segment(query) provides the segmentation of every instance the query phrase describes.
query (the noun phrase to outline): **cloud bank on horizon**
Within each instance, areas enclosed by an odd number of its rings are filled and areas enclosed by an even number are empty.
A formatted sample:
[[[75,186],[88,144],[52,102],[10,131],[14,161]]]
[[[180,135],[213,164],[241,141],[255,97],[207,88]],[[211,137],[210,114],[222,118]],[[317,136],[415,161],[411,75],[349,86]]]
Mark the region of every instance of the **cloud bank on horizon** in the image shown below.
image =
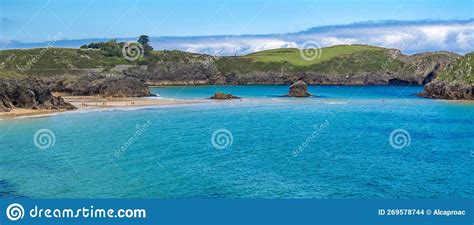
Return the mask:
[[[462,54],[474,51],[474,19],[467,20],[435,21],[426,20],[420,21],[378,21],[364,22],[345,25],[325,26],[312,28],[302,32],[281,34],[253,35],[177,37],[151,37],[151,44],[156,49],[179,50],[214,55],[242,55],[269,49],[282,48],[301,48],[324,47],[343,44],[363,44],[400,49],[403,53],[410,54],[431,51],[450,51]],[[77,47],[81,44],[88,43],[90,40],[62,40],[55,43],[54,47]],[[6,44],[4,48],[41,47],[41,44],[11,42]],[[120,38],[117,40],[133,40],[133,38]]]
[[[198,53],[204,53],[212,55],[240,55],[273,48],[293,48],[324,47],[345,44],[365,44],[399,49],[408,54],[430,51],[450,51],[462,54],[474,51],[474,19],[469,20],[449,21],[387,21],[367,22],[345,25],[316,27],[303,32],[284,34],[256,35],[196,37],[182,38],[159,38],[153,39],[154,45],[160,49],[176,49]]]

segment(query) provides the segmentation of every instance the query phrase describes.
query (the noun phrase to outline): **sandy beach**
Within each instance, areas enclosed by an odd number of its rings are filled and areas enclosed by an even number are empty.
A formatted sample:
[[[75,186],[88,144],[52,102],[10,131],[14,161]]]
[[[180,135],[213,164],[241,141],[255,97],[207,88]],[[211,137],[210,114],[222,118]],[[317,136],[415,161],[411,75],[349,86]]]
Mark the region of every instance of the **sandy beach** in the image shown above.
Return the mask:
[[[17,108],[13,108],[15,109],[11,109],[10,112],[0,112],[0,119],[3,118],[10,118],[25,117],[36,116],[40,116],[44,115],[44,116],[55,113],[60,112],[64,112],[64,110],[57,110],[37,109],[31,109]]]
[[[117,97],[112,97],[106,98],[94,96],[63,96],[64,100],[70,103],[80,109],[89,108],[114,107],[127,107],[155,105],[165,105],[186,104],[195,102],[197,101],[191,101],[173,100],[153,98],[128,97],[121,98]]]
[[[198,101],[169,100],[168,99],[146,98],[133,97],[121,98],[114,98],[116,97],[105,98],[94,96],[62,96],[64,100],[70,103],[78,108],[78,110],[83,110],[99,108],[116,107],[135,107],[152,106],[169,105],[184,104],[197,103]],[[0,112],[0,118],[15,118],[20,117],[41,116],[45,116],[56,113],[61,112],[65,112],[65,110],[58,110],[36,109],[15,108],[10,110],[10,112]]]

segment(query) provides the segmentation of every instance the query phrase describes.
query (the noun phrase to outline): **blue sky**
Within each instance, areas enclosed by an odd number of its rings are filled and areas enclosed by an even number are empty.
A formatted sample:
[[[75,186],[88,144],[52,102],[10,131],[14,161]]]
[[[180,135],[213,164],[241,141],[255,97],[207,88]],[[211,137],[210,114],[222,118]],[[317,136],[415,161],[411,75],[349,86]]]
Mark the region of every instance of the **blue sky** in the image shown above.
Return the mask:
[[[154,0],[0,0],[0,16],[1,20],[0,35],[0,40],[12,40],[24,42],[44,41],[56,36],[59,32],[64,39],[106,38],[117,37],[135,37],[141,34],[147,34],[151,36],[192,36],[236,34],[260,34],[298,32],[312,27],[375,20],[408,20],[413,21],[426,19],[441,20],[468,19],[473,17],[474,7],[474,0],[367,0],[363,1],[351,0],[197,0]]]

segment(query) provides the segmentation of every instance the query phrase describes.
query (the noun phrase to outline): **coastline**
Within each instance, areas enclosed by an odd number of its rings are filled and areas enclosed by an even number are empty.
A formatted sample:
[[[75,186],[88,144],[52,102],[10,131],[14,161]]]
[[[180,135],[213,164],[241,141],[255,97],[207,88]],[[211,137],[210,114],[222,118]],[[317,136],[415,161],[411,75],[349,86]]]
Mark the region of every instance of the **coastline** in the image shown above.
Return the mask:
[[[37,117],[50,116],[59,113],[69,112],[107,108],[138,108],[146,106],[159,106],[180,105],[198,103],[201,101],[193,100],[185,100],[163,99],[140,97],[111,97],[105,98],[93,96],[64,96],[61,98],[78,108],[75,110],[59,110],[37,109],[14,108],[9,111],[11,112],[0,112],[0,119],[9,119],[22,118]]]
[[[3,119],[10,119],[28,117],[37,117],[53,115],[60,112],[67,112],[67,110],[57,110],[37,109],[31,109],[19,108],[15,108],[10,110],[10,112],[0,112],[0,120]]]
[[[86,96],[63,96],[62,98],[66,101],[70,103],[80,109],[91,108],[123,107],[145,106],[152,105],[170,105],[192,103],[189,101],[170,99],[164,99],[149,97],[108,97]]]
[[[208,102],[208,99],[197,100],[173,99],[154,97],[109,97],[87,96],[72,96],[62,93],[54,93],[55,96],[60,96],[67,102],[78,108],[74,110],[68,110],[62,109],[58,110],[40,109],[12,108],[9,112],[0,112],[0,120],[5,119],[13,119],[37,117],[51,116],[59,113],[83,111],[113,108],[119,109],[132,108],[152,107],[157,106],[167,106],[191,104]],[[459,99],[455,100],[447,99],[439,99],[422,96],[416,95],[421,98],[437,100],[445,102],[451,102],[461,104],[472,104],[474,101],[467,99]],[[161,88],[178,87],[180,86],[150,86],[150,88]],[[225,86],[254,86],[252,85],[222,85]],[[365,86],[389,86],[387,85],[362,85]],[[317,86],[338,86],[336,85],[327,85],[323,84]],[[360,85],[340,85],[343,86],[362,86]],[[209,85],[193,85],[196,86],[211,86]],[[269,99],[268,102],[273,102],[273,99]],[[420,86],[418,85],[407,85],[410,86]]]
[[[163,83],[158,82],[152,83],[147,83],[148,88],[157,88],[180,87],[193,87],[218,86],[261,86],[265,85],[284,86],[290,86],[293,82],[280,83],[270,82],[238,83],[232,84],[225,83],[221,84],[217,84],[206,82],[193,83],[175,82],[163,81]],[[355,83],[333,82],[308,82],[307,85],[310,86],[424,86],[421,84],[414,84],[400,85],[381,82],[382,83]]]

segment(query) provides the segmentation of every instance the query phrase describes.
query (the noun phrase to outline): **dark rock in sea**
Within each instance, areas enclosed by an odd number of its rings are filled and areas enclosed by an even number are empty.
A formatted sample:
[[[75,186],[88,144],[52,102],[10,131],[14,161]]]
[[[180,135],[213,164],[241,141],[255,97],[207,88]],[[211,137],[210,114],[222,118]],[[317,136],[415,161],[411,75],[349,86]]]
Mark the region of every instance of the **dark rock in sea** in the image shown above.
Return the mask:
[[[217,92],[213,95],[215,96],[211,96],[210,99],[222,100],[235,99],[240,99],[240,97],[235,96],[229,93],[230,94],[226,94],[222,92]]]
[[[289,91],[288,96],[293,97],[308,97],[312,95],[309,93],[308,92],[306,83],[303,81],[301,80],[296,82],[291,85]]]
[[[13,107],[35,109],[50,109],[65,110],[76,109],[76,107],[64,101],[63,98],[53,95],[51,90],[45,82],[35,77],[30,77],[20,80],[0,80],[0,110],[6,112]]]
[[[461,100],[474,100],[474,86],[471,84],[466,84],[450,82],[444,81],[436,80],[429,83],[424,86],[424,91],[417,96],[429,98]]]

